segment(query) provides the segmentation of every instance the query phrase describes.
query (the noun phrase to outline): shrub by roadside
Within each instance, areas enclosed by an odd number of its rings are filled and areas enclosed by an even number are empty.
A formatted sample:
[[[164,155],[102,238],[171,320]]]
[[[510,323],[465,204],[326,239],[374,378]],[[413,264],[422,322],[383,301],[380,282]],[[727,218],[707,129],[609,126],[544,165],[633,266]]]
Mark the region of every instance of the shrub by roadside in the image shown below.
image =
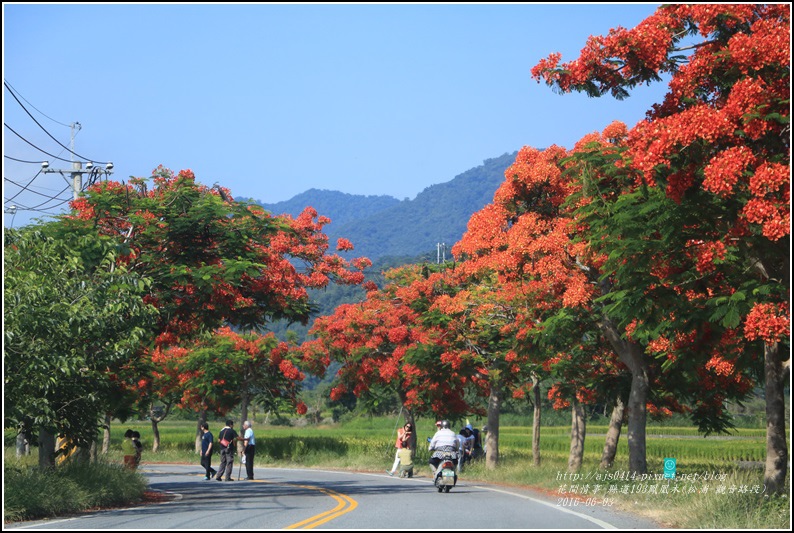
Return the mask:
[[[147,486],[146,479],[140,474],[124,469],[121,465],[102,462],[79,464],[68,464],[45,470],[20,463],[15,464],[6,457],[4,468],[4,522],[11,522],[61,516],[68,514],[97,508],[124,505],[141,501]]]

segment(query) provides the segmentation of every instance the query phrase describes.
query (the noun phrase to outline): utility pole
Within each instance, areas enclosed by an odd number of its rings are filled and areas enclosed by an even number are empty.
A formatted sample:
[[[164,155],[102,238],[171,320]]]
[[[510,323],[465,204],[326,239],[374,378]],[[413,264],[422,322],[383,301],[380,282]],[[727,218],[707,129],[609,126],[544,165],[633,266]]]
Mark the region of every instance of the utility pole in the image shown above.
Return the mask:
[[[70,126],[70,159],[72,163],[72,170],[79,170],[82,168],[82,164],[74,161],[74,152],[75,126],[80,132],[81,128],[81,124],[78,122],[73,122]],[[82,189],[82,173],[78,172],[72,172],[72,178],[73,196],[75,200],[78,198],[78,194]]]
[[[71,123],[71,138],[70,142],[71,160],[72,169],[50,169],[47,161],[41,163],[43,173],[60,173],[63,178],[71,185],[73,193],[73,199],[77,200],[81,191],[82,193],[83,182],[82,178],[83,174],[102,173],[106,175],[112,173],[113,166],[113,162],[108,162],[104,168],[94,168],[94,162],[87,162],[85,170],[83,167],[83,163],[79,161],[74,161],[74,149],[75,127],[79,131],[82,125],[78,122]],[[66,178],[64,174],[68,171],[71,175],[71,184]]]
[[[78,199],[80,192],[82,192],[82,175],[96,173],[111,174],[114,166],[112,162],[108,162],[104,168],[94,168],[93,162],[87,162],[85,169],[83,169],[83,164],[79,161],[72,161],[72,169],[49,169],[49,162],[42,162],[42,173],[59,173],[72,187],[74,200]],[[65,177],[65,173],[71,173],[71,183]]]
[[[444,243],[437,243],[437,264],[441,264],[442,262],[446,262],[446,244]]]
[[[81,130],[82,125],[78,122],[73,122],[70,126],[70,149],[71,155],[70,159],[74,162],[74,145],[75,131],[75,127],[77,127],[78,131]]]

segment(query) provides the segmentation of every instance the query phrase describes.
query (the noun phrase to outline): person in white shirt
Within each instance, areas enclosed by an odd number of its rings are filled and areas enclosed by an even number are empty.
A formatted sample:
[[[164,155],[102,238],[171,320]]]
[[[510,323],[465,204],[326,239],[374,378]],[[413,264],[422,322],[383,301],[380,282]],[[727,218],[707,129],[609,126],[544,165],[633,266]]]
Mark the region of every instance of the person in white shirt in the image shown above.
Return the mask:
[[[432,469],[433,475],[435,475],[436,470],[444,457],[450,457],[453,461],[457,462],[458,457],[459,443],[456,435],[450,428],[450,423],[446,419],[436,423],[439,428],[429,443],[429,451],[433,452],[429,460],[429,463]]]
[[[242,438],[244,441],[244,450],[245,464],[247,475],[246,480],[254,480],[254,467],[255,445],[255,436],[250,421],[246,420],[243,424],[244,434]]]
[[[466,458],[466,443],[467,439],[463,434],[459,433],[455,435],[458,442],[458,451],[457,472],[460,473],[463,467],[464,462]]]

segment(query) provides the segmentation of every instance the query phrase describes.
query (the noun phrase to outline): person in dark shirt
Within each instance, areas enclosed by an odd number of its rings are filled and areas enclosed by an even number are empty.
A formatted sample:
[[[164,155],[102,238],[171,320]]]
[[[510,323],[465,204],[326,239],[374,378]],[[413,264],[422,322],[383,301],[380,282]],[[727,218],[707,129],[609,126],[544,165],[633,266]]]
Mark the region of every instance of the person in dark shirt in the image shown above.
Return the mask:
[[[233,481],[232,475],[234,456],[236,449],[235,442],[241,439],[233,428],[233,420],[227,420],[224,428],[219,432],[218,439],[220,454],[220,464],[216,478],[217,481],[222,481],[225,472],[225,481]]]
[[[142,454],[143,446],[140,440],[140,433],[137,431],[133,431],[132,436],[132,441],[135,447],[135,469],[139,466],[142,458]]]
[[[201,426],[202,435],[201,446],[201,465],[205,468],[206,472],[205,480],[209,480],[216,475],[216,471],[211,466],[211,458],[215,448],[214,443],[214,438],[209,429],[208,423],[204,422]]]

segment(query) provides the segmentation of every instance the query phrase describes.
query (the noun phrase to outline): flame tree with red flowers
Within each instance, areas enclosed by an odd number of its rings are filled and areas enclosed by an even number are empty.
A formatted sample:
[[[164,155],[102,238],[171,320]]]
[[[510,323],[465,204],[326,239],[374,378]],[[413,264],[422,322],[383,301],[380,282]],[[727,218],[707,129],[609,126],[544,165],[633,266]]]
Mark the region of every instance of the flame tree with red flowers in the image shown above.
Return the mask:
[[[228,326],[240,330],[260,330],[274,319],[307,322],[311,308],[306,289],[323,287],[330,283],[357,284],[363,281],[362,270],[371,264],[365,259],[348,261],[335,254],[328,254],[328,240],[321,228],[330,221],[309,207],[297,218],[272,216],[258,206],[233,200],[229,191],[217,185],[211,188],[199,184],[190,170],[177,173],[158,166],[151,179],[134,178],[127,184],[110,181],[98,183],[72,203],[73,213],[64,220],[65,224],[94,227],[101,234],[115,239],[123,249],[121,260],[129,270],[151,279],[153,284],[148,300],[160,313],[156,340],[142,355],[142,364],[148,365],[149,372],[129,385],[137,389],[149,404],[158,399],[170,404],[182,398],[185,391],[181,366],[189,356],[195,339],[204,333]],[[349,243],[342,241],[338,246],[348,250]]]
[[[299,368],[300,361],[294,360],[287,343],[278,341],[273,333],[263,335],[257,332],[239,333],[227,326],[201,336],[187,351],[187,356],[180,360],[179,376],[182,393],[178,406],[203,413],[209,410],[220,418],[237,405],[241,405],[241,420],[247,420],[249,406],[254,399],[267,410],[280,410],[285,404],[292,405],[298,414],[303,415],[308,409],[298,397],[300,385],[305,376]],[[197,444],[199,451],[201,443],[199,438]]]
[[[439,359],[440,363],[451,367],[450,375],[467,384],[474,398],[469,402],[474,404],[478,396],[487,398],[486,468],[496,468],[499,460],[499,433],[501,408],[508,394],[523,394],[527,386],[532,380],[526,355],[516,352],[515,307],[511,293],[501,291],[496,276],[486,273],[477,276],[467,273],[461,268],[445,271],[435,285],[442,284],[447,288],[441,291],[423,314],[423,320],[434,327],[443,343]]]
[[[625,400],[629,401],[629,431],[630,465],[638,472],[645,468],[644,441],[647,408],[654,414],[687,409],[677,399],[687,397],[696,407],[693,415],[707,431],[721,428],[720,412],[727,398],[742,398],[750,389],[753,381],[741,373],[727,376],[714,372],[712,356],[687,358],[688,368],[674,368],[671,364],[676,355],[668,354],[670,346],[690,346],[693,352],[708,353],[703,337],[693,344],[691,337],[672,329],[675,343],[658,336],[653,343],[636,334],[637,322],[619,324],[604,310],[596,297],[623,299],[626,291],[617,294],[613,281],[599,279],[599,269],[608,259],[606,255],[593,253],[596,247],[577,237],[587,227],[575,209],[582,209],[582,191],[593,187],[593,174],[586,174],[570,155],[586,154],[594,143],[608,154],[617,152],[615,141],[625,135],[625,127],[615,123],[602,134],[592,134],[581,141],[571,153],[557,147],[541,152],[529,148],[521,149],[514,165],[506,171],[507,180],[495,196],[494,202],[472,218],[468,233],[454,250],[467,258],[463,268],[497,270],[503,282],[501,291],[513,283],[515,293],[527,298],[518,337],[535,341],[527,346],[556,380],[549,395],[557,407],[572,406],[573,428],[570,467],[575,470],[580,464],[584,437],[583,398],[603,400],[609,394],[616,405],[601,464],[613,463]],[[681,328],[682,324],[670,320],[671,304],[647,293],[630,317],[644,317],[643,308],[664,314],[655,321]],[[640,224],[640,215],[633,219],[621,218],[624,226],[656,229],[653,224]],[[693,302],[678,295],[681,316],[691,314]],[[624,399],[624,369],[631,369],[631,389]],[[629,270],[642,262],[616,256]],[[703,397],[704,383],[716,392],[712,397]],[[612,353],[605,349],[605,338],[611,339]],[[639,272],[653,271],[650,265]],[[591,365],[597,359],[604,364]]]
[[[723,409],[726,399],[742,399],[749,393],[754,381],[753,370],[759,365],[743,348],[730,352],[738,369],[725,381],[723,372],[715,372],[712,351],[727,354],[726,347],[741,348],[730,340],[736,334],[714,327],[708,301],[720,290],[726,290],[723,273],[716,273],[716,265],[704,266],[701,243],[704,227],[702,217],[720,217],[719,209],[708,203],[708,197],[700,199],[697,212],[669,199],[661,189],[635,188],[627,168],[619,159],[624,152],[625,126],[615,122],[600,136],[589,136],[589,142],[574,153],[570,173],[581,186],[569,199],[569,204],[576,207],[577,241],[586,243],[590,277],[602,292],[600,312],[623,331],[623,338],[643,347],[650,393],[666,390],[690,402],[689,414],[704,432],[723,431],[732,426]]]
[[[647,246],[645,257],[657,259],[656,284],[691,293],[695,309],[707,308],[714,332],[711,338],[735,348],[726,356],[715,356],[708,368],[722,376],[748,371],[744,346],[756,344],[762,354],[767,406],[767,456],[765,483],[769,492],[783,492],[787,461],[783,390],[790,363],[789,257],[790,225],[790,6],[779,4],[665,5],[632,30],[617,28],[604,37],[591,37],[577,60],[560,65],[560,54],[553,54],[533,68],[533,76],[561,92],[582,91],[594,97],[608,93],[623,99],[635,85],[659,81],[662,75],[671,75],[668,94],[627,135],[624,152],[609,163],[622,168],[630,182],[595,195],[613,214],[594,226],[596,235],[607,235],[611,229],[624,229],[602,245],[614,261],[605,265],[604,274],[628,275],[627,263],[643,255],[638,247],[626,256],[626,246]],[[688,215],[685,238],[676,238],[666,229],[682,227],[680,222],[656,226],[660,235],[629,235],[631,215],[642,214],[644,224],[664,220],[657,207],[668,200],[679,206],[676,213]],[[611,312],[626,322],[638,305],[643,288],[623,277],[621,296],[610,301]],[[660,324],[659,320],[638,321],[637,337],[664,337],[649,331]],[[699,319],[699,315],[678,314],[669,318],[675,323]],[[677,328],[684,333],[699,328]]]
[[[472,357],[468,346],[461,346],[455,334],[456,328],[455,317],[448,313],[447,303],[458,295],[464,284],[464,280],[453,264],[446,263],[439,265],[408,266],[387,272],[387,278],[392,282],[387,289],[394,292],[397,301],[408,305],[418,316],[419,333],[417,346],[409,352],[408,363],[419,370],[412,373],[409,385],[416,400],[424,402],[437,419],[454,419],[467,414],[484,414],[484,410],[478,407],[477,397],[487,394],[487,371],[483,370],[481,362]]]
[[[382,290],[370,286],[365,302],[341,305],[332,315],[316,318],[310,333],[315,339],[305,342],[300,348],[306,368],[316,375],[324,375],[332,362],[341,363],[329,398],[334,402],[350,391],[358,398],[372,403],[380,401],[385,395],[396,394],[406,414],[406,421],[414,423],[417,416],[433,414],[438,417],[454,417],[471,411],[464,399],[464,387],[466,380],[451,361],[444,362],[441,356],[444,344],[441,331],[433,324],[424,319],[424,313],[442,288],[439,272],[430,274],[430,267],[408,266],[385,273],[389,284]]]
[[[537,404],[539,399],[540,365],[545,357],[539,344],[532,339],[537,330],[538,316],[555,306],[564,291],[564,279],[558,278],[559,285],[535,275],[539,269],[554,268],[546,257],[539,257],[541,247],[555,247],[555,236],[544,240],[540,236],[552,234],[557,228],[550,220],[567,192],[563,189],[555,190],[554,185],[544,189],[528,182],[529,173],[534,171],[536,176],[551,168],[558,174],[555,159],[564,154],[564,150],[553,148],[544,154],[549,158],[543,162],[534,158],[538,151],[531,152],[527,149],[520,151],[514,164],[505,171],[506,180],[495,193],[493,202],[472,216],[462,240],[453,247],[453,254],[461,262],[461,269],[473,276],[495,277],[494,290],[501,293],[501,298],[511,310],[510,323],[503,326],[516,341],[509,348],[510,357],[521,358],[527,381],[522,387],[518,381],[513,386],[513,395],[525,394],[528,389],[534,389]],[[533,426],[533,454],[535,463],[539,465],[539,410],[536,404]],[[489,439],[498,440],[498,435],[491,432],[492,422],[489,417]],[[532,211],[533,215],[522,217],[521,211]],[[528,163],[530,158],[537,166]],[[488,443],[488,450],[495,443]]]
[[[553,378],[549,395],[557,408],[572,407],[571,471],[580,469],[584,443],[584,406],[608,394],[610,403],[619,399],[614,381],[621,381],[623,367],[608,350],[589,309],[594,292],[586,274],[573,259],[577,249],[571,239],[571,219],[562,207],[572,192],[571,180],[564,175],[562,161],[569,155],[566,150],[555,146],[543,151],[526,147],[520,150],[514,164],[505,171],[506,180],[495,194],[493,203],[474,215],[463,238],[453,249],[457,257],[465,260],[461,268],[470,272],[491,272],[498,275],[499,283],[497,290],[509,296],[514,313],[513,323],[508,329],[517,342],[513,348],[524,360],[523,366],[537,375]],[[539,421],[536,417],[533,431],[537,439]],[[592,365],[593,360],[603,360],[606,364]]]

